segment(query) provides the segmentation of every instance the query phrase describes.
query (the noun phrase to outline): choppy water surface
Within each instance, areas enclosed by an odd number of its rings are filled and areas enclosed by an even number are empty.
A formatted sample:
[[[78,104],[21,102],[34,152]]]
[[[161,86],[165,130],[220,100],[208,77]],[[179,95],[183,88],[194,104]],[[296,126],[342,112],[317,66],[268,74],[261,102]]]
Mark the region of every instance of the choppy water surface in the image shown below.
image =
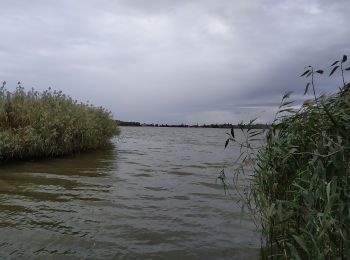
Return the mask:
[[[16,163],[0,167],[0,258],[83,259],[226,259],[253,259],[257,258],[260,241],[259,235],[254,231],[254,226],[248,219],[240,220],[240,210],[234,202],[225,196],[221,185],[214,182],[223,165],[231,162],[235,152],[232,148],[224,151],[223,146],[227,130],[217,129],[148,128],[123,127],[121,136],[114,140],[111,148],[77,156],[43,161]]]

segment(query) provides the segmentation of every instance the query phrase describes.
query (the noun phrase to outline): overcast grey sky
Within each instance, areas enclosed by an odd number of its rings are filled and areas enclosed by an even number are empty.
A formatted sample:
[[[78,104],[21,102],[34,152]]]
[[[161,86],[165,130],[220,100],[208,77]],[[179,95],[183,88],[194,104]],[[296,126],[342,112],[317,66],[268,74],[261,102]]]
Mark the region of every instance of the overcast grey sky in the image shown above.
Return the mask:
[[[296,99],[300,99],[306,81],[298,77],[305,66],[310,64],[327,69],[332,61],[344,54],[350,54],[349,0],[252,0],[248,1],[224,0],[33,0],[0,0],[0,80],[8,81],[8,88],[14,88],[19,80],[24,87],[42,90],[50,86],[62,90],[78,100],[104,106],[113,112],[114,117],[121,120],[163,123],[233,123],[259,116],[261,121],[270,121],[283,92],[293,90]],[[320,91],[332,92],[341,84],[339,78],[330,79],[323,77],[318,83]]]

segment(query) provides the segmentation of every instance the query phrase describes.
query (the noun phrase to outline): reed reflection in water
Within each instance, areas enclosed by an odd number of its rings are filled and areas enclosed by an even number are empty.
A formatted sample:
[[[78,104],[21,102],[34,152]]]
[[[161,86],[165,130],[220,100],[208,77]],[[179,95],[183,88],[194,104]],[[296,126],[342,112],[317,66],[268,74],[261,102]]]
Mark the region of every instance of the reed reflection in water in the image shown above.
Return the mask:
[[[260,239],[249,219],[240,220],[240,209],[229,199],[225,196],[221,185],[215,183],[216,176],[224,164],[229,164],[234,155],[232,150],[223,151],[226,130],[216,129],[142,128],[124,127],[120,138],[114,140],[110,148],[70,157],[42,161],[14,163],[0,166],[0,256],[7,258],[49,257],[66,258],[163,259],[233,259],[253,259],[257,257]]]

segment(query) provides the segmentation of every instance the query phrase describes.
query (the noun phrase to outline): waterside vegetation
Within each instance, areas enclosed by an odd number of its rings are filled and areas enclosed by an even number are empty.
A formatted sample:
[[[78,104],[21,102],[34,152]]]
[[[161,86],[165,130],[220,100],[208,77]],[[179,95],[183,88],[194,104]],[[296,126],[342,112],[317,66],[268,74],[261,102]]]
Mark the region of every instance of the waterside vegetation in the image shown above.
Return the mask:
[[[132,122],[116,120],[119,126],[148,127],[166,127],[187,128],[222,128],[231,129],[229,128],[239,129],[243,128],[245,129],[249,128],[256,129],[267,129],[270,127],[266,124],[257,123],[255,124],[244,124],[243,122],[239,124],[235,124],[235,125],[227,123],[221,124],[201,124],[203,125],[197,124],[193,125],[185,124],[160,124],[148,123]]]
[[[241,197],[242,210],[248,209],[252,218],[263,233],[262,257],[272,259],[350,259],[350,97],[350,84],[345,83],[345,72],[350,70],[350,67],[346,68],[347,55],[345,55],[339,60],[334,62],[330,69],[330,76],[339,70],[342,81],[342,86],[336,94],[316,96],[315,79],[324,74],[324,70],[317,70],[310,66],[306,67],[305,71],[302,76],[310,79],[305,88],[305,95],[311,90],[313,98],[305,101],[301,108],[296,110],[290,98],[290,92],[284,95],[275,120],[268,131],[265,131],[265,143],[262,147],[257,144],[258,135],[262,133],[256,130],[244,131],[246,139],[242,142],[235,139],[234,129],[230,134],[225,146],[232,142],[240,146],[241,156],[237,158],[233,184]],[[230,184],[224,170],[219,177],[225,185]],[[248,185],[239,184],[243,174],[250,180]]]
[[[25,91],[19,82],[15,91],[9,92],[6,88],[6,83],[5,81],[0,89],[0,163],[12,160],[48,157],[53,157],[76,153],[101,147],[108,143],[109,139],[119,133],[117,123],[113,120],[110,112],[101,107],[95,107],[91,105],[83,103],[79,103],[75,100],[59,91],[53,91],[49,89],[41,93],[35,90]]]

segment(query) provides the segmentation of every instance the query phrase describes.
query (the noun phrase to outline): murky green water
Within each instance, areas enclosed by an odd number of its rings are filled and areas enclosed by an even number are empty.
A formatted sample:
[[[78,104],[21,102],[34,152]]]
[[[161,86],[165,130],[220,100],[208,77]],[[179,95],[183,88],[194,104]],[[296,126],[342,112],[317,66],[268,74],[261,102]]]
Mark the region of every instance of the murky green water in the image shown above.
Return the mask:
[[[113,146],[108,149],[72,157],[43,161],[14,163],[0,167],[0,257],[7,259],[140,259],[253,259],[257,258],[260,241],[259,235],[254,231],[254,225],[247,219],[240,220],[240,210],[234,202],[225,196],[221,185],[215,183],[217,174],[225,163],[231,162],[235,152],[232,148],[224,151],[223,146],[226,130],[217,129],[143,128],[124,127],[120,137],[113,141]]]

